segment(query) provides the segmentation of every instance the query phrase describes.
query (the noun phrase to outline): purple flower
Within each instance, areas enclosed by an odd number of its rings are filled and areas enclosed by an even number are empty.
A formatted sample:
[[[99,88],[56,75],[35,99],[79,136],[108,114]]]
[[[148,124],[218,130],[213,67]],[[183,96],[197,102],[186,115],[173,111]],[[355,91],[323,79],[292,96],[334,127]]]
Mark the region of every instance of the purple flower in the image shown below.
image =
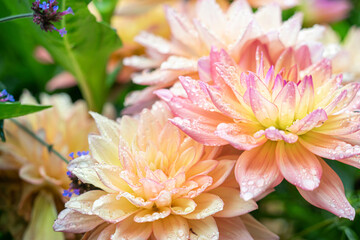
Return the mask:
[[[34,22],[39,25],[42,30],[51,32],[55,30],[56,31],[63,37],[67,32],[65,29],[66,28],[58,29],[54,26],[54,23],[59,22],[62,20],[62,16],[69,14],[75,15],[73,11],[70,7],[66,10],[62,12],[58,12],[59,8],[58,3],[56,0],[51,0],[42,2],[42,5],[39,0],[36,0],[33,4],[32,9],[34,12],[33,22]]]
[[[5,90],[5,89],[1,91],[0,94],[0,102],[13,102],[15,101],[14,97],[10,94]]]

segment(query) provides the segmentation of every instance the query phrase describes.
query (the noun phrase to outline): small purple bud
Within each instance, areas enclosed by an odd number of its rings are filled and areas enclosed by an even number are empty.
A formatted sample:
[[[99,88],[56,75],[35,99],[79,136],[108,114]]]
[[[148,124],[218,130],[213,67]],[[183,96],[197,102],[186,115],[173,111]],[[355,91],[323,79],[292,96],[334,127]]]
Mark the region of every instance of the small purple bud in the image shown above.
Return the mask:
[[[68,155],[73,159],[74,159],[74,152],[72,152]]]
[[[67,173],[67,177],[68,175],[69,177],[73,174],[69,171],[67,171],[66,175]]]
[[[1,97],[2,97],[8,94],[9,93],[5,90],[7,89],[5,89],[1,91],[0,96]]]
[[[65,15],[66,14],[70,14],[74,15],[74,13],[71,7],[68,7],[68,9],[62,13]]]
[[[73,192],[74,194],[79,195],[80,195],[80,190],[78,189],[74,189]]]
[[[78,157],[81,157],[82,156],[82,152],[80,151],[77,152]]]
[[[66,32],[65,28],[63,28],[58,30],[57,30],[61,36],[62,38],[66,33],[67,35],[67,30]]]
[[[54,13],[55,12],[59,9],[59,6],[54,6],[53,9]]]

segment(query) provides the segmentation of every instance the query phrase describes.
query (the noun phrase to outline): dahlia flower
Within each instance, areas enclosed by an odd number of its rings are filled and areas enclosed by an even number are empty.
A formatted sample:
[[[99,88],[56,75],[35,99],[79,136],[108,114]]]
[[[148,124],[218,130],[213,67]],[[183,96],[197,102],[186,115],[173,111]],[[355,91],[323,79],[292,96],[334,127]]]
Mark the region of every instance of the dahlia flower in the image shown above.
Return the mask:
[[[283,65],[266,68],[263,60],[259,61],[257,73],[249,72],[242,72],[226,52],[213,50],[207,62],[210,62],[209,71],[200,76],[202,81],[194,80],[189,77],[180,77],[181,82],[187,93],[187,97],[174,96],[170,90],[158,90],[157,94],[167,102],[176,117],[170,121],[194,139],[203,144],[217,146],[230,144],[236,148],[245,151],[240,155],[235,168],[235,175],[240,186],[241,196],[244,200],[249,200],[278,185],[284,178],[297,187],[302,196],[313,205],[327,210],[341,217],[353,219],[355,212],[345,197],[342,183],[340,179],[321,157],[342,162],[360,168],[359,115],[355,108],[359,101],[359,83],[352,83],[341,87],[342,76],[332,76],[330,60],[325,59],[300,71],[298,65],[307,65],[306,57],[296,60],[294,53],[288,52],[283,59]],[[207,78],[211,78],[215,84],[210,85]]]
[[[323,24],[336,22],[346,18],[351,8],[350,1],[346,0],[302,0],[300,7],[301,11],[304,12],[304,21],[306,25],[311,25],[319,23]]]
[[[313,61],[317,61],[321,53],[321,46],[316,42],[322,33],[322,27],[316,26],[310,29],[301,30],[302,14],[297,14],[282,24],[280,7],[274,4],[265,6],[253,13],[251,8],[245,0],[234,1],[225,11],[213,0],[198,0],[194,11],[185,15],[170,7],[165,7],[166,17],[172,32],[171,41],[159,37],[147,32],[143,32],[134,39],[147,48],[148,57],[136,56],[124,59],[124,65],[135,67],[145,71],[133,75],[133,81],[138,84],[151,86],[140,92],[135,92],[126,99],[125,105],[129,105],[145,103],[154,98],[153,90],[172,86],[180,75],[195,76],[205,70],[203,66],[197,64],[199,59],[209,55],[212,46],[226,49],[243,70],[250,70],[255,71],[255,64],[254,53],[259,46],[266,54],[266,58],[273,64],[275,63],[284,49],[291,46],[298,48],[304,45],[309,46],[309,53]],[[132,108],[136,111],[136,105]]]
[[[344,82],[349,82],[358,81],[360,78],[360,51],[358,45],[360,41],[360,28],[352,27],[347,34],[343,42],[341,42],[340,37],[329,27],[327,27],[325,33],[323,40],[325,47],[324,55],[332,60],[333,70],[336,73],[343,73],[344,77]]]
[[[90,155],[79,157],[70,162],[68,169],[83,182],[91,184],[100,189],[86,192],[78,196],[73,197],[66,204],[66,209],[61,212],[54,224],[54,230],[59,231],[81,233],[86,232],[84,239],[147,239],[151,236],[157,239],[241,239],[279,239],[249,215],[242,215],[257,208],[257,204],[253,200],[246,201],[242,200],[237,189],[225,184],[225,180],[232,171],[235,161],[231,155],[219,157],[220,147],[206,147],[196,142],[181,132],[167,120],[171,116],[169,111],[163,103],[157,102],[151,110],[144,109],[138,118],[124,116],[119,123],[115,122],[95,113],[91,113],[97,124],[100,135],[89,135]]]
[[[0,170],[17,170],[20,177],[24,182],[24,186],[22,194],[22,198],[19,205],[19,210],[28,220],[34,209],[32,205],[34,200],[40,192],[45,191],[50,194],[53,198],[52,202],[60,203],[65,200],[61,195],[62,191],[69,188],[70,180],[66,177],[67,167],[66,163],[27,133],[22,129],[17,126],[11,121],[5,119],[5,131],[7,139],[6,143],[0,143]],[[52,105],[53,107],[38,113],[24,116],[16,119],[22,124],[32,131],[37,136],[53,146],[53,148],[64,156],[73,151],[88,149],[87,136],[91,130],[95,130],[95,124],[88,114],[85,101],[78,101],[73,105],[69,96],[64,94],[49,96],[44,94],[40,97],[42,105]],[[22,95],[21,100],[22,103],[37,104],[37,101],[27,92]],[[34,226],[43,220],[32,217],[29,226]],[[55,206],[50,207],[48,209],[61,208],[62,203]],[[35,234],[37,233],[36,229],[27,228],[31,230]],[[50,239],[55,239],[52,235],[47,237]],[[50,228],[44,231],[49,231],[55,232]],[[48,219],[46,221],[56,220],[54,219]]]

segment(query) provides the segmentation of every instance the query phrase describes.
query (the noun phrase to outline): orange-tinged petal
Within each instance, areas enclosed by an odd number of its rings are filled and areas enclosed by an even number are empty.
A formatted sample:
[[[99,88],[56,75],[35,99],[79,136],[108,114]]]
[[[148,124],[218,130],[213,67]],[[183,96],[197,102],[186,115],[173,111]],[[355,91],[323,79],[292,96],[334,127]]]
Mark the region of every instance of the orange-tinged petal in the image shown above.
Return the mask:
[[[354,209],[347,200],[344,192],[344,188],[340,178],[337,175],[323,160],[320,160],[323,170],[323,174],[320,185],[319,187],[312,191],[306,191],[299,188],[298,189],[301,195],[309,202],[315,206],[326,210],[340,217],[349,218],[347,219],[353,220],[355,216],[355,211]]]
[[[186,215],[194,211],[197,205],[194,201],[194,200],[187,198],[176,198],[178,199],[174,199],[171,204],[171,210],[173,214],[180,215]]]
[[[109,225],[105,223],[100,225],[92,231],[88,232],[83,235],[82,240],[105,240],[110,239],[111,235],[115,232],[115,225]]]
[[[55,231],[69,232],[76,233],[83,233],[91,230],[100,224],[104,222],[102,219],[97,216],[93,215],[85,215],[73,210],[69,209],[66,209],[59,213],[57,220],[54,223],[53,227]]]
[[[291,126],[287,128],[287,130],[298,135],[302,135],[316,127],[318,127],[322,125],[328,118],[326,113],[325,110],[321,109],[316,109],[310,113],[305,117],[302,119],[296,120]]]
[[[166,207],[161,207],[157,209],[147,209],[139,211],[134,217],[134,221],[138,223],[152,222],[156,221],[160,219],[163,219],[169,216],[171,212],[170,208]]]
[[[276,154],[276,158],[277,164],[281,172],[285,179],[294,185],[306,190],[310,191],[315,189],[319,186],[322,173],[322,169],[317,156],[310,152],[300,144],[289,144],[281,141],[277,143]]]
[[[200,239],[219,239],[219,233],[215,219],[213,217],[209,216],[209,217],[203,219],[197,220],[188,220],[188,222],[190,230],[190,238],[191,240]]]
[[[189,169],[186,173],[187,177],[190,179],[193,177],[200,175],[208,175],[208,173],[212,171],[216,168],[219,163],[219,161],[213,160],[203,160],[205,161],[200,161],[198,162]]]
[[[233,217],[245,214],[258,208],[257,204],[252,200],[244,201],[241,197],[240,199],[240,194],[239,190],[233,188],[225,187],[218,187],[218,188],[211,190],[210,193],[214,194],[220,197],[224,203],[224,207],[222,211],[218,212],[213,215],[215,217]]]
[[[276,240],[280,239],[279,237],[270,231],[268,229],[249,214],[245,214],[245,215],[240,216],[246,228],[254,239],[257,240]]]
[[[292,82],[288,82],[282,89],[279,93],[275,99],[274,103],[278,108],[278,118],[280,127],[283,129],[291,125],[294,120],[296,107],[297,95],[296,93],[297,89],[296,83]]]
[[[153,222],[153,233],[156,239],[161,240],[187,240],[189,237],[189,227],[187,221],[183,217],[174,215],[170,215],[165,219],[161,219],[157,221]]]
[[[224,182],[228,177],[231,173],[236,161],[234,160],[230,160],[222,159],[218,164],[215,169],[208,174],[211,178],[212,177],[213,182],[211,186],[206,189],[209,190],[210,190],[215,188],[219,186],[224,183]]]
[[[281,182],[283,178],[278,167],[276,163],[276,158],[275,154],[276,142],[272,142],[268,141],[264,145],[248,151],[243,152],[240,156],[235,167],[235,174],[237,181],[240,185],[241,197],[245,200],[249,200],[255,198],[260,195],[268,189],[277,186]]]
[[[353,157],[337,160],[339,161],[346,164],[353,166],[360,169],[360,156],[358,155]]]
[[[232,240],[236,239],[247,240],[254,240],[254,239],[249,233],[240,217],[236,217],[232,218],[217,218],[215,219],[219,230],[220,235],[219,239],[224,240]]]
[[[258,130],[258,125],[253,125],[229,123],[220,123],[217,127],[215,133],[216,135],[229,142],[231,145],[240,150],[249,150],[263,144],[267,140],[263,137],[256,138],[252,135]],[[251,133],[251,130],[253,130],[253,133]],[[247,127],[249,128],[244,128]]]
[[[221,199],[221,198],[216,195],[208,193],[202,193],[202,194],[193,199],[197,205],[195,210],[189,214],[188,215],[184,215],[185,218],[192,219],[203,219],[216,213],[222,210],[223,210],[224,204],[224,203]]]
[[[275,123],[278,117],[279,111],[276,105],[270,102],[262,96],[259,92],[252,88],[251,88],[246,91],[249,91],[249,95],[251,107],[257,119],[263,126],[268,127],[273,126]]]
[[[96,200],[93,205],[92,212],[98,216],[106,221],[114,223],[118,222],[126,218],[135,212],[139,209],[133,205],[125,198],[120,198],[118,199],[116,194],[109,194],[104,196],[103,196]]]
[[[360,146],[356,145],[352,145],[344,141],[335,138],[331,136],[313,132],[308,132],[307,134],[303,135],[299,138],[299,142],[309,150],[313,153],[324,158],[336,160],[351,157],[360,154]]]
[[[132,218],[130,217],[116,224],[116,229],[114,235],[111,236],[111,239],[122,239],[141,240],[148,239],[150,236],[152,232],[152,224],[150,223],[138,223],[134,222]]]

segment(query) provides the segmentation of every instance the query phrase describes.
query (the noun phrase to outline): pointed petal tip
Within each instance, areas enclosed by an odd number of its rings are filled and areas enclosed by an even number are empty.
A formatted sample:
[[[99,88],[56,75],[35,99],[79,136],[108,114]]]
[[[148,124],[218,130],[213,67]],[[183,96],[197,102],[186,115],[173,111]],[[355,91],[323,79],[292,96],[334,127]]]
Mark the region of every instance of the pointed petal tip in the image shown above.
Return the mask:
[[[161,90],[157,90],[153,92],[155,94],[161,99],[166,102],[170,102],[172,100],[173,96],[173,95],[169,90],[165,89],[159,89]]]

